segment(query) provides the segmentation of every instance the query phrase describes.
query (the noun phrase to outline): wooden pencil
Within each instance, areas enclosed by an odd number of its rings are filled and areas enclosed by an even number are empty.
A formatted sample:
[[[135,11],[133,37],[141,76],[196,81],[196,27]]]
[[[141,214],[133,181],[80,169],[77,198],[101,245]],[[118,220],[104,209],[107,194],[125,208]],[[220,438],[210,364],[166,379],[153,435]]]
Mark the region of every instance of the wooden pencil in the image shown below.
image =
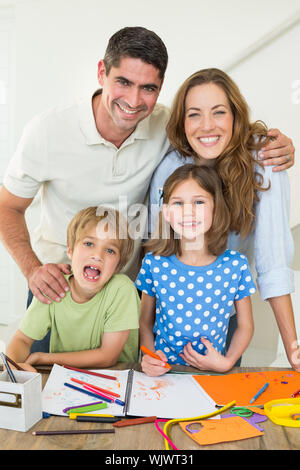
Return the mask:
[[[22,368],[10,358],[5,354],[6,360],[18,370],[20,371],[24,371],[26,370]]]
[[[10,378],[10,380],[14,383],[18,382],[17,381],[9,365],[5,354],[1,352],[0,355],[1,358],[6,369],[7,373]]]
[[[87,374],[92,375],[103,378],[113,380],[117,380],[117,377],[94,372],[86,369],[82,369],[69,366],[65,365],[61,366],[70,370],[81,372]]]
[[[58,435],[62,435],[83,434],[106,434],[113,433],[116,431],[113,429],[83,429],[79,430],[68,430],[42,431],[36,431],[32,432],[32,435],[37,436]]]

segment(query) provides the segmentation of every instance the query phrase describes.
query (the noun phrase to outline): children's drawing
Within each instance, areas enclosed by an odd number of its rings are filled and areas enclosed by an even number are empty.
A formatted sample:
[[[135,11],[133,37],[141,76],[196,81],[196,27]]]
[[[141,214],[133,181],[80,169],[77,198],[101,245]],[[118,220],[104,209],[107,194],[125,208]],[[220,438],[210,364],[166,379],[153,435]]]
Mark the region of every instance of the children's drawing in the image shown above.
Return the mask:
[[[157,379],[153,378],[153,385],[149,384],[145,385],[144,381],[136,381],[135,388],[136,386],[136,391],[133,396],[134,398],[138,397],[142,397],[148,401],[157,400],[161,400],[167,398],[168,393],[167,388],[174,385],[171,381],[161,378]]]
[[[51,373],[45,386],[42,395],[42,401],[43,411],[56,415],[66,416],[68,415],[62,411],[66,408],[100,401],[102,398],[96,398],[64,386],[64,382],[74,384],[70,378],[75,378],[85,382],[119,394],[120,400],[124,400],[126,388],[128,371],[113,371],[118,380],[113,381],[75,371],[70,370],[55,364],[52,369]],[[98,410],[93,413],[112,414],[122,414],[124,408],[109,402],[108,407],[103,410]]]
[[[191,375],[178,375],[169,373],[162,377],[151,377],[139,372],[134,372],[131,397],[128,413],[134,415],[141,416],[145,415],[145,407],[148,416],[156,416],[159,418],[176,418],[198,416],[198,415],[211,412],[215,410],[215,404],[207,394],[196,383]]]
[[[169,373],[163,377],[157,378],[148,376],[143,373],[134,371],[133,378],[127,413],[134,416],[156,416],[160,418],[186,418],[209,413],[215,411],[215,403],[196,382],[191,375],[178,375]],[[112,381],[75,371],[69,370],[58,365],[54,365],[42,394],[43,411],[56,415],[68,416],[62,411],[66,408],[73,407],[95,402],[100,400],[67,387],[63,383],[72,383],[71,377],[93,384],[97,386],[120,394],[120,400],[125,401],[128,375],[128,370],[122,371],[110,371],[112,375],[116,376],[118,380]],[[108,402],[108,407],[103,410],[98,410],[93,413],[111,414],[119,416],[124,416],[124,407]]]

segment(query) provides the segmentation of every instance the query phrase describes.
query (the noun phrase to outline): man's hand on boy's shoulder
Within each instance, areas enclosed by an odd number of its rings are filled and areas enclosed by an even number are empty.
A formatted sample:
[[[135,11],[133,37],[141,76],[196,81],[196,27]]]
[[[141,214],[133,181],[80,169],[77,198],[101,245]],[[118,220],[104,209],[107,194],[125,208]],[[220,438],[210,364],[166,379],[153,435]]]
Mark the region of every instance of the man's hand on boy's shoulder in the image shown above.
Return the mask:
[[[58,302],[64,297],[66,292],[69,290],[69,286],[63,274],[71,274],[71,266],[68,264],[60,263],[56,264],[52,263],[48,263],[34,268],[31,274],[29,275],[28,280],[29,287],[35,297],[44,304],[51,304],[51,299]]]

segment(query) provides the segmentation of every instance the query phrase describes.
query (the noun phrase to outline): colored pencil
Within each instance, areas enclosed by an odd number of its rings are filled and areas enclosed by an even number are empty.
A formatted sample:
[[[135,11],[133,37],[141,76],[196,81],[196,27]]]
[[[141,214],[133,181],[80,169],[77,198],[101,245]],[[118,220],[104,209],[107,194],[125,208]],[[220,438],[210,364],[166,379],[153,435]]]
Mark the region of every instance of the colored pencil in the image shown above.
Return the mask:
[[[99,394],[94,393],[90,391],[82,389],[73,385],[68,383],[64,383],[64,385],[75,390],[86,394],[99,399]],[[112,400],[111,399],[103,398],[103,400],[108,402],[112,402]]]
[[[151,423],[156,421],[157,417],[156,416],[152,416],[150,417],[144,417],[132,419],[122,420],[121,422],[121,420],[113,424],[114,427],[122,427],[135,425],[147,423]]]
[[[114,415],[106,414],[98,414],[80,413],[74,413],[70,412],[69,415],[69,419],[75,419],[79,416],[92,417],[104,417],[115,418],[115,416]]]
[[[73,412],[74,414],[74,412],[87,413],[100,410],[107,408],[107,403],[102,401],[101,403],[98,403],[94,405],[92,405],[81,407],[74,408],[70,410],[65,411],[68,415]]]
[[[18,370],[20,371],[24,371],[26,370],[22,368],[10,358],[5,354],[4,355],[7,361],[8,362],[12,365]]]
[[[96,390],[91,386],[83,384],[83,387],[88,390],[98,395],[99,397],[100,398],[105,401],[109,401],[111,403],[115,403],[121,406],[125,406],[125,402],[122,401],[114,397],[109,396],[105,394]]]
[[[108,402],[109,403],[113,403],[113,398],[111,397],[105,397],[91,387],[87,386],[88,385],[83,385],[84,389],[87,390],[92,393],[100,399],[101,398],[103,400]]]
[[[144,346],[141,346],[140,348],[145,354],[150,356],[163,362],[164,362],[158,355],[154,353],[150,350]],[[171,369],[171,366],[167,363],[165,363],[163,367],[170,369]]]
[[[87,422],[106,423],[115,423],[120,420],[120,418],[110,417],[103,417],[85,416],[77,416],[76,419],[77,422]]]
[[[269,383],[266,383],[257,393],[250,401],[251,404],[264,392],[269,385]]]
[[[113,380],[117,380],[117,377],[103,374],[98,373],[83,369],[79,369],[79,368],[72,367],[65,365],[62,366],[70,370],[76,371],[87,374],[96,376],[107,379]]]
[[[80,430],[68,430],[62,431],[64,430],[46,431],[35,431],[31,434],[37,436],[41,436],[46,435],[44,436],[53,435],[62,435],[83,434],[106,434],[113,433],[116,431],[113,429],[96,429],[90,430],[92,429],[84,429]]]
[[[8,375],[13,383],[16,383],[17,381],[7,361],[6,356],[4,353],[0,353],[0,355],[4,365],[6,368]]]
[[[80,412],[83,413],[82,409],[86,408],[87,407],[93,406],[94,407],[98,405],[103,405],[105,404],[101,401],[97,401],[99,402],[88,403],[86,404],[69,407],[66,408],[62,410],[64,413],[73,412],[78,412],[74,410],[80,409]],[[98,408],[94,408],[95,411]]]
[[[117,398],[118,398],[121,396],[118,394],[105,389],[99,387],[95,385],[91,384],[87,382],[82,381],[76,378],[71,378],[71,380],[75,382],[83,385],[84,384],[93,387],[95,389],[99,390],[99,391],[109,395],[111,395]]]

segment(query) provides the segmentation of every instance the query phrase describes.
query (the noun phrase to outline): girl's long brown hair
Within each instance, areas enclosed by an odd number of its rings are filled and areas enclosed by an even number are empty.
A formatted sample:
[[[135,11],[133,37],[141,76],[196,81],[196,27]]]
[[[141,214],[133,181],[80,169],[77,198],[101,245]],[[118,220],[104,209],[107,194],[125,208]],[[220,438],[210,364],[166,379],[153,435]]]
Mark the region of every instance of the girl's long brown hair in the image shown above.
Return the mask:
[[[230,104],[233,115],[233,129],[231,141],[227,147],[217,159],[215,167],[222,181],[224,195],[231,214],[230,230],[240,233],[243,237],[247,236],[253,225],[255,215],[254,206],[258,198],[258,191],[268,190],[270,186],[264,187],[263,176],[255,171],[255,165],[259,164],[263,169],[263,164],[255,158],[255,154],[268,142],[266,125],[262,121],[250,122],[248,105],[234,81],[225,73],[219,69],[211,68],[198,71],[189,77],[182,85],[175,96],[167,129],[167,133],[172,146],[184,157],[193,156],[196,164],[199,156],[191,147],[185,135],[185,102],[188,91],[198,85],[213,83],[223,89]]]
[[[227,239],[230,226],[230,214],[223,195],[222,187],[222,183],[215,169],[204,165],[187,164],[176,169],[167,179],[163,188],[163,204],[168,204],[170,197],[177,185],[186,180],[193,179],[199,184],[199,186],[212,195],[214,202],[213,222],[211,227],[205,235],[206,238],[208,251],[216,257],[225,251],[227,244]],[[150,251],[156,255],[169,256],[173,254],[182,255],[180,239],[176,238],[173,230],[164,218],[161,210],[159,216],[159,222],[157,230],[153,238],[146,242],[144,246],[146,251]]]

